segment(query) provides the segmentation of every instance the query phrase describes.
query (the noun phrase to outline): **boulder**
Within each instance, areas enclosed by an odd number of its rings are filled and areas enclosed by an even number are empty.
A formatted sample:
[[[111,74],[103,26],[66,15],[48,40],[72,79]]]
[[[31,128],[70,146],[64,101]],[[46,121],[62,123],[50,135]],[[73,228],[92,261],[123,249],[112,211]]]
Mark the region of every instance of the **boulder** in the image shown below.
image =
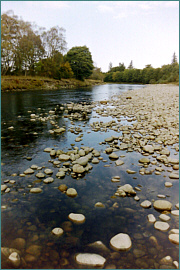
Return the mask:
[[[170,211],[172,207],[172,205],[169,201],[165,200],[156,200],[153,205],[154,208],[161,211],[165,210]]]

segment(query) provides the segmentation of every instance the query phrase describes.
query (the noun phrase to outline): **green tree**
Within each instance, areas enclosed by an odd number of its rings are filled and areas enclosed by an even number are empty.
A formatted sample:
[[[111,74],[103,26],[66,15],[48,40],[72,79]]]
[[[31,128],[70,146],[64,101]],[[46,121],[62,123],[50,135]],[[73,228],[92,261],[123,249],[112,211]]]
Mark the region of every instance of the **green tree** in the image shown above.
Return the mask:
[[[65,58],[69,63],[74,74],[76,78],[80,80],[84,80],[84,78],[88,78],[92,73],[93,69],[93,63],[91,54],[89,50],[86,46],[80,46],[78,47],[74,47],[69,50]]]
[[[134,68],[133,65],[133,61],[131,59],[130,65],[129,63],[128,69],[133,69]]]
[[[1,73],[4,75],[8,74],[14,67],[15,61],[14,62],[14,57],[17,46],[19,35],[19,26],[18,17],[14,15],[13,11],[8,11],[8,12],[1,15]]]
[[[177,57],[175,53],[175,51],[172,58],[172,64],[177,63]]]

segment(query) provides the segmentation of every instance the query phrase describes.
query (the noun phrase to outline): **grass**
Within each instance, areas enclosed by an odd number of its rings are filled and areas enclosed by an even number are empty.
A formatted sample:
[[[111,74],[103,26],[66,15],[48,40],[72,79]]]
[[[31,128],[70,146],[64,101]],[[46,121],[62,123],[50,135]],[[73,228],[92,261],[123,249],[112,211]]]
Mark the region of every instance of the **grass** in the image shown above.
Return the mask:
[[[99,84],[102,84],[102,81],[98,80],[86,79],[84,81],[80,81],[72,78],[70,79],[65,79],[57,80],[49,78],[43,77],[33,76],[35,77],[29,76],[1,76],[1,91],[7,91],[28,90],[49,89],[60,89],[73,88],[91,86]]]

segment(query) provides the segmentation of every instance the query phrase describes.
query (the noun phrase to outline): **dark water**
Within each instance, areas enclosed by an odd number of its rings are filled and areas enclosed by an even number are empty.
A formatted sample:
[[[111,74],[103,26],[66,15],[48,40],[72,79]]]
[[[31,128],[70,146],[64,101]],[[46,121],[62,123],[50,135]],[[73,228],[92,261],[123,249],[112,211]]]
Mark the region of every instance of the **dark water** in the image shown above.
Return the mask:
[[[74,255],[78,252],[88,251],[87,245],[96,241],[101,241],[109,248],[110,238],[119,233],[128,233],[132,241],[132,249],[127,252],[115,252],[111,249],[111,254],[102,255],[107,259],[105,266],[113,265],[117,268],[131,269],[146,268],[156,269],[160,267],[159,260],[168,255],[172,257],[174,261],[178,261],[178,247],[168,240],[168,232],[161,232],[154,229],[153,225],[147,221],[147,215],[151,213],[158,219],[159,213],[153,207],[146,209],[139,206],[141,201],[156,199],[158,194],[164,194],[164,183],[167,178],[167,173],[163,172],[161,176],[155,175],[144,175],[136,174],[137,178],[126,173],[126,169],[139,170],[137,166],[141,154],[134,152],[118,151],[117,155],[125,155],[122,161],[129,166],[124,169],[112,162],[104,152],[106,145],[98,144],[111,135],[121,135],[121,133],[110,130],[106,132],[95,132],[91,130],[90,125],[93,121],[109,121],[113,118],[99,117],[98,119],[94,109],[91,114],[89,119],[85,121],[74,121],[76,126],[82,129],[83,138],[82,142],[75,142],[76,135],[67,130],[71,125],[71,121],[60,114],[56,120],[59,126],[66,126],[66,131],[60,135],[52,135],[48,132],[52,127],[49,121],[30,121],[30,113],[41,114],[43,118],[48,115],[49,110],[53,110],[58,104],[100,101],[110,99],[113,95],[143,87],[136,85],[112,85],[95,86],[91,88],[71,90],[59,90],[33,91],[9,93],[2,93],[1,98],[1,156],[2,184],[6,183],[10,189],[10,193],[3,193],[1,197],[1,221],[2,235],[1,242],[3,247],[13,248],[13,240],[20,237],[26,240],[26,248],[32,245],[41,245],[41,253],[34,263],[26,260],[26,249],[20,251],[23,259],[20,268],[41,269],[76,268],[77,266],[74,262]],[[60,149],[66,152],[74,147],[70,144],[80,147],[85,146],[93,147],[101,152],[101,157],[108,162],[101,162],[93,165],[93,169],[80,179],[73,179],[70,174],[66,174],[65,178],[60,180],[55,176],[59,169],[50,162],[50,155],[42,151],[47,147],[54,147],[54,149]],[[47,185],[37,179],[34,174],[23,177],[18,176],[33,164],[54,170],[53,171],[54,182]],[[68,218],[69,213],[81,213],[85,215],[86,223],[79,225],[72,224],[72,229],[59,238],[52,235],[51,230],[56,227],[63,227]],[[133,187],[140,185],[142,190],[138,194],[140,202],[136,202],[132,197],[123,197],[112,198],[118,186],[130,183]],[[178,181],[174,180],[172,187],[165,190],[167,198],[175,205],[178,201]],[[57,190],[60,183],[76,189],[78,193],[77,198],[71,198]],[[171,229],[179,227],[178,217],[172,215],[169,224]],[[29,193],[30,187],[41,187],[43,192],[39,194]],[[155,236],[159,244],[158,248],[148,240],[150,236]],[[134,248],[145,252],[139,258],[133,254]],[[111,178],[116,175],[121,176],[120,183],[112,183]],[[94,207],[96,202],[102,202],[106,207],[100,209]],[[2,268],[12,268],[7,262],[3,261]],[[122,117],[121,123],[127,124],[127,119]],[[173,157],[175,150],[169,148]],[[117,202],[118,208],[111,207]],[[11,184],[9,180],[15,180],[15,184]],[[103,167],[108,163],[111,167]],[[12,125],[14,130],[8,130]],[[26,160],[30,156],[33,160]],[[156,166],[150,165],[152,169]],[[39,171],[43,172],[44,168]]]

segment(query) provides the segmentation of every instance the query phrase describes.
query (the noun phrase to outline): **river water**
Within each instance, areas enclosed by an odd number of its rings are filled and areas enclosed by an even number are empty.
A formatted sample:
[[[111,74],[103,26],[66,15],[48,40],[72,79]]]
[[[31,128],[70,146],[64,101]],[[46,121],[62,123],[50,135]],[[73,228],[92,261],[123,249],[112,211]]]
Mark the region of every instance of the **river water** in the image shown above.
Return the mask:
[[[107,122],[113,119],[109,117],[102,117],[96,114],[96,108],[93,109],[87,120],[82,121],[76,120],[72,121],[68,118],[64,117],[64,113],[58,114],[56,120],[60,127],[64,126],[66,131],[60,135],[53,135],[48,132],[52,127],[50,120],[40,121],[31,121],[31,114],[47,117],[50,111],[58,105],[62,106],[68,103],[92,103],[104,100],[108,100],[115,95],[143,87],[142,85],[127,85],[109,84],[94,87],[72,90],[43,90],[11,92],[2,93],[1,98],[1,183],[6,185],[10,188],[10,192],[3,192],[1,198],[1,232],[2,236],[1,243],[3,247],[20,249],[21,264],[18,268],[33,269],[56,269],[60,268],[67,269],[80,267],[75,262],[74,257],[76,253],[92,252],[88,245],[96,241],[101,241],[110,250],[100,252],[107,260],[104,268],[111,268],[132,269],[147,268],[154,269],[161,268],[160,260],[167,255],[172,257],[174,261],[178,261],[178,246],[171,243],[168,239],[168,233],[155,230],[152,223],[148,222],[147,215],[151,213],[158,219],[160,213],[153,208],[147,209],[142,208],[132,197],[113,197],[118,185],[128,183],[135,187],[139,186],[142,191],[137,194],[141,201],[148,199],[157,199],[157,194],[161,194],[162,187],[164,190],[164,182],[165,172],[161,178],[157,175],[148,175],[135,177],[126,173],[123,167],[115,165],[104,152],[106,145],[100,143],[112,135],[120,136],[121,132],[110,129],[97,132],[93,131],[90,125],[95,121]],[[100,152],[102,159],[98,164],[93,164],[93,169],[81,177],[75,180],[68,172],[63,179],[59,179],[55,176],[59,168],[52,163],[53,159],[43,150],[48,147],[65,151],[72,150],[74,146],[80,147],[84,146],[93,147]],[[132,247],[128,252],[116,252],[112,250],[109,243],[111,238],[118,233],[126,233],[131,237]],[[40,179],[36,178],[34,174],[21,177],[20,175],[34,164],[38,165],[40,173],[46,168],[52,169],[54,182],[47,185]],[[128,169],[137,170],[137,161],[141,157],[141,153],[118,150],[118,156],[124,155],[124,162],[129,165]],[[59,191],[58,186],[65,183],[69,187],[77,189],[78,197],[72,198]],[[69,222],[68,215],[72,213],[82,213],[86,218],[85,223],[77,225]],[[178,181],[175,181],[172,188],[167,190],[166,196],[171,198],[173,204],[178,203]],[[76,134],[69,131],[72,126],[80,128],[83,140],[75,143]],[[64,228],[64,234],[60,237],[53,235],[51,231],[56,227]],[[178,217],[172,216],[169,222],[171,228],[178,228]],[[38,187],[42,189],[42,193],[34,194],[30,193],[31,187]],[[11,264],[3,257],[2,268],[13,268]],[[25,244],[20,248],[15,244],[18,238],[25,239]],[[125,116],[121,116],[121,125],[130,125],[134,122],[128,122]],[[115,183],[111,183],[111,177],[119,175],[122,181]],[[29,252],[28,248],[38,246],[39,253]],[[104,203],[105,208],[100,208],[93,206],[98,202]],[[153,235],[159,244],[149,240]],[[169,148],[173,155],[175,150]]]

